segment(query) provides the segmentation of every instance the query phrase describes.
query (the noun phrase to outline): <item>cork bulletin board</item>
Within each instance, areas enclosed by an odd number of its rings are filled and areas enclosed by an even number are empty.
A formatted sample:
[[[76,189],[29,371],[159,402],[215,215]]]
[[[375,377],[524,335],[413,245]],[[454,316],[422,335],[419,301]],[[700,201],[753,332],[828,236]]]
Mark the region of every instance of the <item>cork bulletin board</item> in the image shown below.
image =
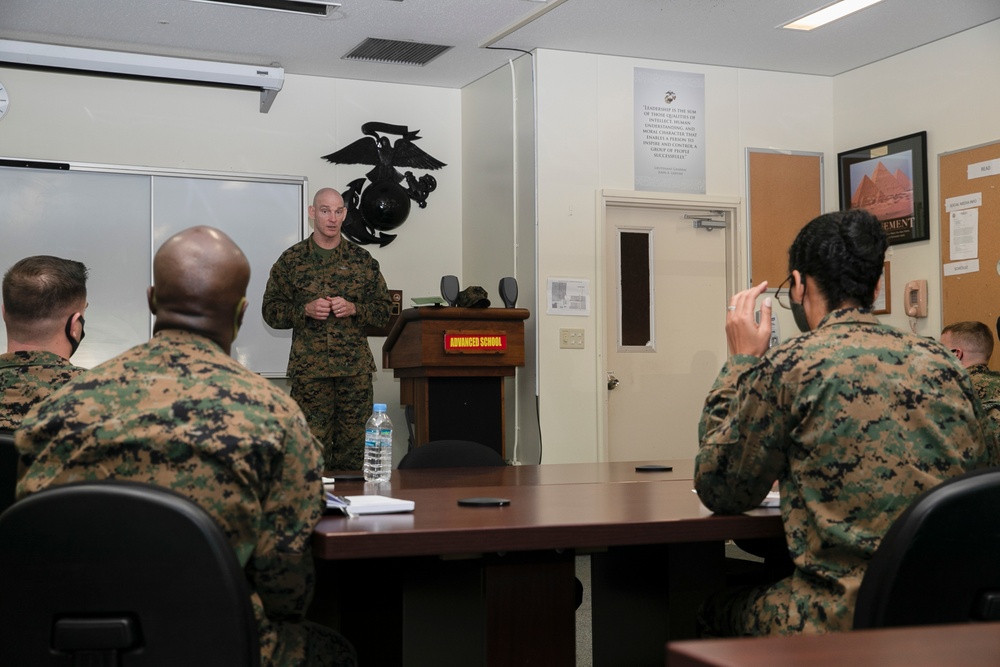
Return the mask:
[[[767,280],[770,289],[775,289],[788,277],[788,250],[799,230],[808,222],[822,213],[823,189],[823,154],[819,153],[780,151],[748,148],[747,152],[749,267],[749,278],[751,286]]]
[[[1000,276],[997,271],[1000,258],[1000,141],[939,155],[939,207],[942,280],[943,326],[959,321],[982,321],[993,331],[995,340],[997,335],[995,327],[1000,310]],[[960,257],[970,253],[968,239],[973,226],[978,230],[978,252],[974,259]],[[996,347],[989,366],[1000,371],[1000,347]],[[953,223],[957,232],[966,232],[955,242],[958,258],[953,253]]]

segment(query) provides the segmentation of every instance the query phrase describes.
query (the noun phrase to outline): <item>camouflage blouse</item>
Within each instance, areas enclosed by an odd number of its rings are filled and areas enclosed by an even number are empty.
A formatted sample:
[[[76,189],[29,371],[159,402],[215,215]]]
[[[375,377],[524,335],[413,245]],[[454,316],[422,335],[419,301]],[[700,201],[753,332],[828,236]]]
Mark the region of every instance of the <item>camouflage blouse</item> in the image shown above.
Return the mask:
[[[816,329],[770,350],[763,358],[736,354],[727,361],[707,398],[699,426],[700,446],[696,460],[695,487],[704,505],[718,513],[739,513],[756,507],[778,479],[787,546],[796,568],[792,576],[777,583],[751,605],[753,611],[740,620],[745,634],[783,634],[851,629],[858,587],[869,559],[891,524],[917,495],[950,477],[1000,462],[997,444],[971,379],[948,349],[936,342],[882,325],[867,310],[848,309],[831,312]]]
[[[983,403],[1000,401],[1000,373],[991,370],[984,364],[970,366],[967,370],[972,378],[973,384],[980,398]]]
[[[272,267],[263,298],[262,315],[266,323],[276,329],[294,329],[287,372],[288,377],[315,378],[362,375],[377,371],[365,331],[366,326],[382,327],[388,322],[392,303],[378,263],[365,249],[344,239],[332,252],[324,253],[310,237],[285,250]],[[305,304],[324,296],[332,297],[341,296],[354,304],[358,313],[345,319],[332,317],[322,321],[306,317]]]
[[[85,370],[70,363],[70,361],[54,353],[41,351],[20,351],[0,355],[0,429],[15,430],[31,409],[56,389]]]
[[[217,519],[245,567],[252,590],[264,665],[299,665],[305,648],[293,624],[302,620],[311,598],[314,576],[310,546],[312,532],[322,513],[321,446],[314,440],[297,405],[277,387],[243,367],[209,339],[187,332],[169,330],[78,377],[50,396],[23,423],[15,438],[22,467],[18,498],[54,485],[89,479],[117,478],[163,485],[192,499]]]
[[[972,378],[973,384],[993,425],[996,436],[1000,441],[1000,373],[990,370],[986,364],[969,366],[967,370]]]

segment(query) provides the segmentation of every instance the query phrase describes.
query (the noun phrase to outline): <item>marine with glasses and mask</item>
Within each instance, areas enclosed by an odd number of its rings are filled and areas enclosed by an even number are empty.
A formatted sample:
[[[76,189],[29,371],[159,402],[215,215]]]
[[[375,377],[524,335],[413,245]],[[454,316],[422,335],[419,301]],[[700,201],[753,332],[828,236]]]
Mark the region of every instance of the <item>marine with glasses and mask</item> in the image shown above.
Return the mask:
[[[790,307],[803,333],[769,349],[770,328],[755,321],[756,303],[768,286],[765,282],[732,296],[727,308],[726,331],[730,354],[706,400],[699,427],[699,450],[696,460],[695,487],[703,503],[716,513],[742,513],[758,506],[777,481],[787,549],[795,569],[778,581],[719,591],[704,604],[700,618],[702,634],[716,636],[815,633],[851,630],[856,595],[868,562],[895,518],[923,491],[970,470],[996,465],[1000,458],[992,429],[970,378],[947,348],[937,342],[881,324],[872,311],[888,243],[878,220],[864,210],[853,210],[817,216],[800,231],[789,251],[789,279],[776,296],[781,305]],[[770,322],[771,298],[764,298],[759,321]]]

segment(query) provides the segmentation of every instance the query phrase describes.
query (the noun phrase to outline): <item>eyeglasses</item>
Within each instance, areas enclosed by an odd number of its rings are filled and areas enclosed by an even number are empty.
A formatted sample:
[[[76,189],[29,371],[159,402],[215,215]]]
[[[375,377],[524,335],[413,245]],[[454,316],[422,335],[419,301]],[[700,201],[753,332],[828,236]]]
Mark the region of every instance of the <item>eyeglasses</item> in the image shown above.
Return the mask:
[[[780,306],[786,309],[790,309],[791,305],[790,290],[793,285],[793,276],[789,275],[778,288],[775,294],[775,298],[778,302]]]

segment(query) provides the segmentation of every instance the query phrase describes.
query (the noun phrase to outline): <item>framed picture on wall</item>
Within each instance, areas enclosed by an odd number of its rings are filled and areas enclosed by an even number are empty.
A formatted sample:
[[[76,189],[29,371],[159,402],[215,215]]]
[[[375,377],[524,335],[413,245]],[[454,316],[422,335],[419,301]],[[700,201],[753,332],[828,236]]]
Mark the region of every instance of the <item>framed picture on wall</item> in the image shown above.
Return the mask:
[[[926,131],[913,134],[847,151],[838,154],[838,167],[841,209],[865,208],[881,222],[891,246],[929,239],[929,209],[927,189]]]
[[[890,261],[885,261],[882,275],[879,282],[879,292],[873,304],[872,309],[873,314],[891,314],[891,295],[890,272]]]

